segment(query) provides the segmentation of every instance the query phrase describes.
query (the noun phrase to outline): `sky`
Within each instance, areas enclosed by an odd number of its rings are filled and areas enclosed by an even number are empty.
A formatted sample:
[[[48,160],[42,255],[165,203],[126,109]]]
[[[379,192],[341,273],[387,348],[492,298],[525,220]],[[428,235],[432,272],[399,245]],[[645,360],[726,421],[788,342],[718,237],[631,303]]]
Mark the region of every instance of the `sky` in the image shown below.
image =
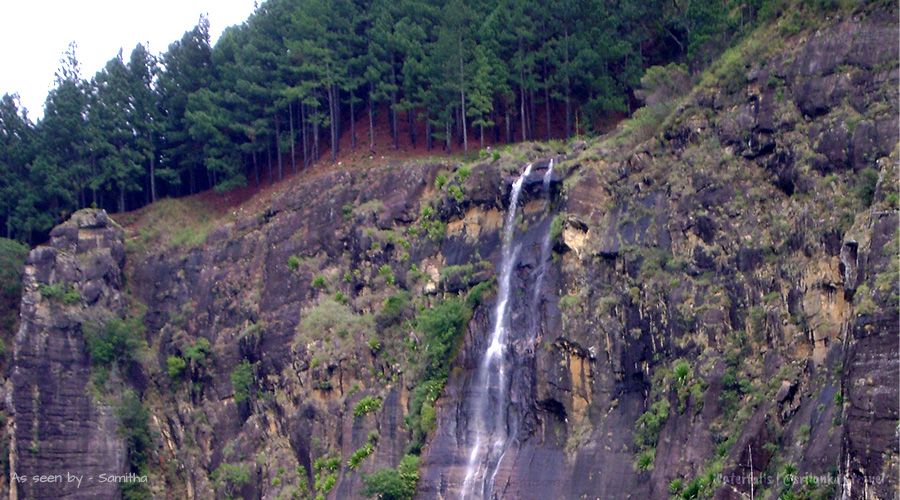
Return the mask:
[[[158,54],[196,25],[200,15],[206,12],[210,21],[210,33],[213,44],[226,27],[243,22],[255,8],[253,0],[17,0],[4,2],[0,26],[0,95],[18,93],[23,107],[27,108],[29,118],[34,121],[43,115],[43,104],[48,92],[52,87],[60,59],[71,41],[77,42],[76,55],[81,65],[82,78],[90,78],[123,48],[125,60],[138,42],[148,45],[151,53]]]

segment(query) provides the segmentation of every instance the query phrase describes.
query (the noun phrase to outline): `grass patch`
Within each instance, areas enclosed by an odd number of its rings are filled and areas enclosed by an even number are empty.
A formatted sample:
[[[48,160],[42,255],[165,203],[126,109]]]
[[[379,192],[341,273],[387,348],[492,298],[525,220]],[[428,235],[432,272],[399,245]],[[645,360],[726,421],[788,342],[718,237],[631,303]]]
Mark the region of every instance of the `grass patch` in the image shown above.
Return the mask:
[[[383,400],[379,397],[371,396],[365,396],[355,405],[353,413],[356,418],[359,418],[371,413],[378,411],[381,408]]]
[[[127,252],[142,254],[174,247],[185,249],[195,248],[205,243],[207,235],[218,223],[218,217],[205,200],[190,198],[166,198],[150,205],[136,212],[113,216],[117,221],[128,226],[129,236],[126,241]]]
[[[58,282],[51,284],[39,284],[39,291],[41,296],[48,300],[55,302],[62,303],[66,305],[73,305],[81,301],[81,294],[69,283]]]

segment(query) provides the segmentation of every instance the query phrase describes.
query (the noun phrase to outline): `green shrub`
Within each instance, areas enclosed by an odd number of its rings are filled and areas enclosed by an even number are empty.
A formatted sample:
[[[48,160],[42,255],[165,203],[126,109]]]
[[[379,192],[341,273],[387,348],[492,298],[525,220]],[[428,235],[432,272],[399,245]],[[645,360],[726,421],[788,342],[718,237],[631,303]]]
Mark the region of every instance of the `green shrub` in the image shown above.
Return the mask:
[[[362,462],[364,460],[374,452],[374,446],[371,442],[367,442],[361,447],[354,451],[350,456],[347,462],[347,467],[352,470],[357,468]]]
[[[320,275],[315,277],[312,281],[311,285],[315,288],[325,288],[327,283],[325,277]]]
[[[171,355],[167,359],[166,363],[168,376],[173,380],[178,380],[182,378],[187,365],[187,363],[183,357]]]
[[[691,374],[691,367],[689,362],[685,360],[681,359],[675,362],[673,373],[674,373],[676,382],[682,386]]]
[[[340,459],[335,457],[325,456],[316,459],[313,464],[314,476],[314,489],[316,494],[316,498],[324,498],[327,493],[335,486],[337,479],[337,473],[340,468]]]
[[[379,397],[369,396],[365,396],[354,406],[354,416],[358,418],[368,414],[379,410],[382,405],[382,399]]]
[[[798,435],[801,443],[804,444],[808,442],[810,437],[811,428],[809,424],[802,424],[798,429]]]
[[[136,473],[141,473],[145,471],[149,452],[152,448],[153,442],[149,426],[149,414],[142,404],[140,398],[130,389],[126,389],[116,409],[116,413],[119,423],[119,433],[124,439],[127,451],[130,471]]]
[[[73,305],[81,301],[81,294],[71,285],[67,283],[58,282],[53,284],[39,284],[39,291],[43,297],[49,300],[63,303],[67,305]]]
[[[421,232],[425,234],[428,238],[434,242],[438,243],[443,240],[446,234],[446,224],[442,221],[435,218],[435,213],[433,208],[427,205],[422,207],[420,214],[420,220],[419,224],[421,228]],[[418,230],[412,232],[418,233]]]
[[[493,285],[493,280],[481,282],[473,286],[469,291],[466,297],[466,305],[469,309],[473,310],[483,302],[484,295]]]
[[[379,275],[383,277],[388,285],[395,285],[395,278],[391,266],[387,264],[383,264],[379,269]]]
[[[564,226],[565,215],[561,213],[555,216],[551,222],[550,229],[550,237],[551,241],[557,241],[562,234]]]
[[[206,338],[200,337],[192,345],[185,349],[184,354],[185,358],[189,362],[193,369],[198,369],[206,366],[208,360],[212,353],[212,349],[209,342]]]
[[[567,294],[559,299],[559,307],[564,310],[571,309],[578,305],[580,301],[580,296],[576,294]]]
[[[390,296],[384,300],[381,310],[376,316],[375,321],[379,328],[382,329],[398,324],[406,318],[410,310],[410,297],[408,292],[404,291],[400,291]]]
[[[425,375],[427,379],[437,376],[446,378],[453,355],[467,323],[471,316],[471,312],[460,299],[454,297],[443,301],[421,312],[416,319],[416,327],[424,336],[426,366]]]
[[[660,430],[667,420],[669,415],[670,405],[668,401],[664,399],[652,404],[650,409],[640,416],[635,424],[634,443],[640,448],[651,447],[655,447],[658,439]]]
[[[292,255],[288,257],[287,261],[287,265],[288,267],[291,271],[295,271],[299,268],[300,264],[300,259],[296,255]]]
[[[340,303],[329,297],[323,297],[316,306],[309,310],[302,318],[297,331],[303,334],[301,338],[306,341],[325,340],[334,335],[344,338],[350,335],[367,334],[375,328],[372,315],[358,315],[348,305]]]
[[[389,468],[380,470],[370,475],[363,477],[363,488],[361,492],[364,496],[378,498],[382,500],[410,500],[414,498],[419,477],[418,469],[419,458],[413,455],[405,455],[396,469]]]
[[[434,405],[442,390],[446,379],[438,379],[425,380],[414,388],[410,403],[410,412],[406,418],[406,424],[412,434],[412,438],[409,444],[409,452],[418,454],[428,433],[434,428],[436,415]]]
[[[668,486],[668,490],[671,495],[677,495],[681,490],[683,486],[683,481],[679,478],[671,480]]]
[[[448,192],[453,199],[458,203],[460,203],[465,199],[463,191],[459,185],[455,184],[451,184],[448,188]]]
[[[85,341],[92,362],[95,366],[106,367],[116,364],[123,366],[136,361],[145,347],[143,317],[133,317],[125,319],[112,318],[102,325],[85,324]]]
[[[237,493],[242,487],[250,482],[250,474],[249,465],[242,463],[235,464],[227,463],[222,463],[212,474],[213,483],[217,490],[223,491],[228,498]]]
[[[854,192],[857,199],[864,207],[868,207],[872,204],[879,176],[878,171],[867,167],[860,171],[857,177]]]
[[[639,453],[637,459],[635,463],[635,468],[640,471],[645,471],[652,470],[656,452],[655,448],[651,448],[643,451]]]
[[[240,403],[251,397],[255,378],[253,366],[249,361],[244,360],[232,370],[230,377],[233,389],[235,402]]]
[[[441,190],[446,184],[448,180],[448,175],[444,172],[439,172],[435,179],[435,185],[436,189]]]

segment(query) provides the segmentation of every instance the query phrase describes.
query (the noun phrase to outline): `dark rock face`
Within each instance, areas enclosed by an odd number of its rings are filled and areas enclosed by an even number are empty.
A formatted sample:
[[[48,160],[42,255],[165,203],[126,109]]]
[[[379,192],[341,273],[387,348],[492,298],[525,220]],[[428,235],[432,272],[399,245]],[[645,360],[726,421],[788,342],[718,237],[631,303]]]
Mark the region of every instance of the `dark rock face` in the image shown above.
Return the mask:
[[[118,433],[118,422],[111,408],[97,402],[89,390],[90,364],[84,343],[83,324],[122,313],[123,301],[120,290],[123,282],[124,247],[123,232],[103,211],[84,210],[74,214],[69,221],[53,230],[50,245],[33,249],[26,263],[21,312],[21,326],[15,338],[11,401],[15,428],[10,454],[10,471],[27,479],[21,482],[13,480],[10,485],[19,498],[116,498],[120,487],[114,483],[100,481],[100,474],[122,475],[126,469],[126,447]],[[55,286],[75,292],[76,299],[47,298],[46,286]],[[69,475],[82,477],[81,485],[69,481]],[[34,482],[35,475],[57,482]]]
[[[878,305],[876,310],[859,315],[851,322],[842,380],[847,419],[843,427],[841,471],[844,476],[842,492],[848,498],[895,498],[898,491],[897,465],[896,460],[898,451],[897,426],[900,414],[897,404],[900,393],[898,386],[898,333],[900,326],[896,309],[896,283],[891,284],[890,289],[881,288],[875,283],[878,276],[891,276],[890,266],[896,266],[897,253],[896,242],[899,219],[897,212],[874,214],[870,223],[872,228],[871,239],[866,261],[867,265],[865,281],[868,285],[863,292],[873,296],[861,298],[872,300]]]
[[[896,175],[879,161],[896,147],[896,130],[877,132],[881,118],[850,123],[841,102],[858,87],[897,80],[896,55],[869,55],[872,44],[896,35],[896,27],[869,20],[843,21],[822,30],[788,56],[779,55],[751,79],[746,103],[741,95],[719,95],[717,106],[703,101],[705,93],[697,92],[697,102],[684,104],[718,125],[711,130],[696,126],[660,147],[639,148],[630,157],[603,159],[602,175],[587,168],[556,203],[565,215],[555,268],[547,277],[546,291],[562,299],[539,311],[515,301],[513,330],[526,328],[530,317],[540,316],[542,344],[524,357],[512,351],[515,381],[510,391],[516,440],[501,459],[492,494],[498,498],[664,498],[694,489],[700,497],[747,498],[753,476],[757,498],[777,496],[785,472],[822,481],[797,489],[824,497],[893,498],[897,491],[897,308],[879,300],[896,291],[896,284],[875,297],[875,313],[854,315],[856,289],[880,274],[882,288],[896,270],[896,251],[883,250],[883,244],[896,245],[896,212],[859,218],[852,236],[828,223],[814,222],[805,214],[822,212],[823,204],[796,200],[819,194],[822,176],[875,167],[885,179]],[[437,429],[423,456],[420,492],[423,498],[455,498],[466,464],[465,433],[471,414],[464,403],[491,327],[490,316],[476,315],[457,361],[461,375],[451,378],[439,404]],[[661,400],[671,405],[654,441],[652,468],[640,470],[635,442],[639,418]],[[740,158],[738,169],[724,172],[702,167],[717,158],[702,148],[710,133]],[[526,242],[514,286],[523,297],[531,285],[535,245]],[[886,95],[857,102],[854,112],[881,117],[885,105],[896,115],[896,89]],[[677,360],[689,360],[693,381],[681,386],[671,377]],[[797,122],[786,109],[795,104],[808,122]],[[759,197],[748,206],[742,201],[751,190]],[[739,169],[763,173],[767,186],[754,173],[744,177]],[[815,152],[808,163],[799,159],[810,147]],[[877,270],[869,260],[875,252],[882,256]],[[699,123],[690,115],[674,123]],[[772,224],[781,216],[786,227]]]

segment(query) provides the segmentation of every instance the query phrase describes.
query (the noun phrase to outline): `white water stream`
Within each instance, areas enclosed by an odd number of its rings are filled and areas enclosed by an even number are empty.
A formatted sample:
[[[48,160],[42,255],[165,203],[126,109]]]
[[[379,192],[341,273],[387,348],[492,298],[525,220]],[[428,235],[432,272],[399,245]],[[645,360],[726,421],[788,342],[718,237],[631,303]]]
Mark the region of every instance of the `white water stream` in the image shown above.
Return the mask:
[[[494,321],[489,343],[478,369],[475,385],[470,393],[469,406],[472,410],[469,428],[470,449],[466,469],[466,473],[460,496],[464,499],[490,498],[493,492],[494,480],[511,436],[507,421],[509,416],[510,362],[507,348],[510,334],[510,308],[511,278],[522,247],[515,239],[516,221],[520,195],[526,179],[531,173],[533,164],[528,164],[523,172],[513,184],[503,230],[497,297],[494,312]],[[549,258],[550,244],[549,226],[542,246],[540,267],[532,297],[533,302],[539,299],[539,291]],[[553,165],[552,159],[543,178],[543,191],[548,198]],[[528,340],[533,341],[536,334],[534,326]]]

